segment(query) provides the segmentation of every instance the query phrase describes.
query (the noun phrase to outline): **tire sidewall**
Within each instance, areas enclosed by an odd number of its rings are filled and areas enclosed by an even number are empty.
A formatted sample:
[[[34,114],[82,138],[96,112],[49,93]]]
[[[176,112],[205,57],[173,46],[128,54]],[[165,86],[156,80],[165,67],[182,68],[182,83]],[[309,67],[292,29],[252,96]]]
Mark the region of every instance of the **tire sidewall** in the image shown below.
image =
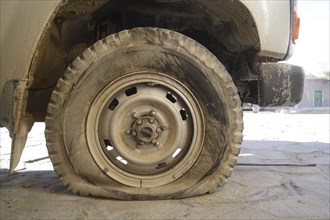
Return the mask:
[[[228,152],[228,147],[233,138],[231,134],[235,129],[235,114],[230,110],[235,107],[229,98],[226,81],[229,75],[219,61],[211,56],[211,64],[204,63],[202,58],[193,56],[178,45],[174,44],[164,45],[153,41],[145,42],[143,38],[131,39],[129,45],[111,49],[89,62],[85,63],[72,82],[71,90],[67,93],[61,109],[59,125],[62,129],[64,147],[76,172],[83,176],[93,183],[106,188],[133,193],[137,195],[152,194],[176,194],[192,187],[204,178],[221,168],[221,164]],[[90,108],[98,94],[111,82],[126,74],[141,72],[160,72],[176,79],[183,83],[195,96],[198,100],[203,112],[205,120],[205,135],[202,150],[198,159],[189,171],[179,179],[169,184],[160,187],[148,188],[134,188],[122,185],[112,179],[103,172],[94,160],[89,151],[88,142],[86,138],[86,132],[87,120]],[[210,56],[203,58],[210,61]],[[204,49],[200,45],[195,46]]]

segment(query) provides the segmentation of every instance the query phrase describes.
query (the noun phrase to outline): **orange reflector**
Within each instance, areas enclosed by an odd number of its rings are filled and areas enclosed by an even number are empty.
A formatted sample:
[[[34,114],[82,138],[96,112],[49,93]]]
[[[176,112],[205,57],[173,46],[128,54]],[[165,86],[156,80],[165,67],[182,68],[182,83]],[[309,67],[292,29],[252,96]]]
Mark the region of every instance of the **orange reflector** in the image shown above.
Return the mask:
[[[292,31],[292,39],[295,44],[296,39],[297,40],[299,36],[300,21],[300,18],[297,11],[295,9],[294,14],[293,28]]]

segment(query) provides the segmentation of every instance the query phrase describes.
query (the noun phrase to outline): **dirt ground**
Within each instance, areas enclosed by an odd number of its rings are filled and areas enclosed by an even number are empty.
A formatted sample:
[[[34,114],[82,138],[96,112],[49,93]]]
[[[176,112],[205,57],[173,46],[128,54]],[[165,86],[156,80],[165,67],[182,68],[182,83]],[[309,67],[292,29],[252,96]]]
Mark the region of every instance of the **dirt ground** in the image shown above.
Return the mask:
[[[226,185],[213,194],[178,200],[148,201],[121,201],[99,198],[83,197],[73,194],[65,189],[57,177],[48,158],[43,134],[44,124],[40,123],[36,124],[31,132],[19,166],[16,173],[8,177],[10,150],[10,141],[7,130],[1,127],[1,144],[0,190],[1,202],[0,219],[147,219],[268,219],[272,218],[299,219],[329,219],[329,181],[330,159],[329,155],[330,133],[330,119],[329,114],[289,114],[265,112],[255,113],[245,111],[244,118],[245,126],[244,141],[239,159],[232,176]]]

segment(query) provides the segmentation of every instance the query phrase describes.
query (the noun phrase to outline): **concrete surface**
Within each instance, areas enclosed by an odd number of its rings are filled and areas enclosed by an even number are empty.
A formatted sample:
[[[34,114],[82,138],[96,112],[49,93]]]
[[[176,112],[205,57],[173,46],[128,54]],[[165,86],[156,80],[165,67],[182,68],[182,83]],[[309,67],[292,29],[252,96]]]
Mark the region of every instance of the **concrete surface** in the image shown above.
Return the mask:
[[[330,121],[329,114],[287,114],[263,112],[255,114],[251,112],[245,112],[244,118],[245,124],[244,141],[239,159],[232,176],[226,185],[213,194],[178,200],[150,201],[119,201],[100,198],[81,197],[67,191],[59,181],[53,170],[47,155],[43,133],[44,125],[40,123],[35,126],[30,134],[27,145],[17,172],[12,176],[7,175],[9,164],[10,142],[7,131],[1,127],[1,151],[0,190],[1,202],[0,219],[147,219],[272,219],[276,218],[295,219],[329,219],[329,165]]]

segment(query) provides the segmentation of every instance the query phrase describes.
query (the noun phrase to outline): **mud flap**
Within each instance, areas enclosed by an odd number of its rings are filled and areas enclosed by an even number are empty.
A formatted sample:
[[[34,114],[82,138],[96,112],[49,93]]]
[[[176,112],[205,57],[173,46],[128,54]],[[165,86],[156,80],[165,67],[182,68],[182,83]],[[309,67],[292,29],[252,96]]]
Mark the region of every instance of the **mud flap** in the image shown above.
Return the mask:
[[[34,121],[31,115],[27,114],[25,110],[26,109],[27,95],[27,82],[25,81],[12,80],[7,82],[6,83],[3,89],[3,93],[1,99],[1,112],[0,116],[1,126],[5,126],[8,130],[11,138],[12,138],[9,173],[12,174],[19,162],[27,139],[28,133],[31,129],[33,125]]]
[[[14,108],[15,96],[14,92],[16,88],[17,88],[19,83],[18,80],[12,80],[6,82],[3,88],[2,94],[0,102],[1,103],[0,114],[0,123],[1,127],[6,127],[9,131],[13,131],[14,129],[14,120],[13,122],[14,114]]]
[[[13,174],[13,173],[19,162],[24,148],[26,143],[28,134],[31,129],[33,125],[33,121],[31,117],[25,117],[21,119],[20,124],[15,134],[13,134],[11,148],[10,165],[9,174]]]
[[[302,100],[304,88],[305,78],[305,74],[303,68],[299,66],[289,64],[281,63],[262,63],[260,67],[261,69],[259,73],[259,87],[258,85],[259,93],[258,102],[259,106],[263,107],[280,106],[293,106],[297,104]]]

